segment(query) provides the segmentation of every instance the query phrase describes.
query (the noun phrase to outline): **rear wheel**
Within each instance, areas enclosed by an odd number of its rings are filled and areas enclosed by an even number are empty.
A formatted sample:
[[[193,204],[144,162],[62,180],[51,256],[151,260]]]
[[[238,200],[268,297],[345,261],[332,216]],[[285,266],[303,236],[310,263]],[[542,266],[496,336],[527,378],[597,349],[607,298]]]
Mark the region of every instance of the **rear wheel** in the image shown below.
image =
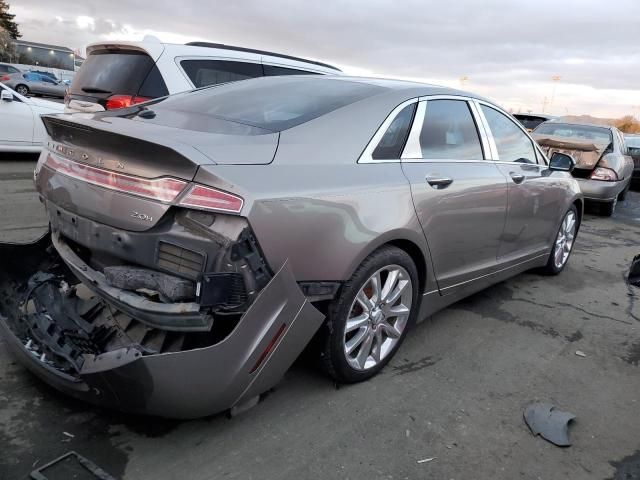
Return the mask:
[[[334,300],[329,308],[329,317],[323,344],[323,364],[328,373],[340,382],[351,383],[362,381],[372,377],[386,365],[395,353],[404,339],[417,314],[418,296],[418,276],[416,267],[411,258],[406,252],[395,247],[384,247],[370,255],[356,271],[350,280],[344,284],[338,297]]]
[[[29,94],[29,90],[27,86],[25,85],[20,84],[15,87],[15,91],[21,95],[25,96]]]
[[[544,269],[544,273],[551,275],[558,275],[565,267],[571,252],[574,242],[577,230],[578,222],[577,211],[576,207],[572,205],[570,209],[565,214],[556,237],[553,248],[550,254],[547,264]]]

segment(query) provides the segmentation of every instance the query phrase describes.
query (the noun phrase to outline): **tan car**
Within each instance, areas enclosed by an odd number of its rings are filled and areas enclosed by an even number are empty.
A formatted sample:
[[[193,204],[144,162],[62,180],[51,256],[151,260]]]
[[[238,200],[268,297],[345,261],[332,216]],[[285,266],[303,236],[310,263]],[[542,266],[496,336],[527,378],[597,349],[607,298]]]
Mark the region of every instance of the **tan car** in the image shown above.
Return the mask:
[[[617,128],[608,126],[548,122],[540,125],[532,132],[532,136],[542,148],[549,158],[556,152],[571,155],[577,163],[572,173],[580,185],[585,200],[599,204],[601,215],[610,216],[614,213],[618,200],[624,200],[629,189],[634,167],[633,160],[628,154],[623,135]]]

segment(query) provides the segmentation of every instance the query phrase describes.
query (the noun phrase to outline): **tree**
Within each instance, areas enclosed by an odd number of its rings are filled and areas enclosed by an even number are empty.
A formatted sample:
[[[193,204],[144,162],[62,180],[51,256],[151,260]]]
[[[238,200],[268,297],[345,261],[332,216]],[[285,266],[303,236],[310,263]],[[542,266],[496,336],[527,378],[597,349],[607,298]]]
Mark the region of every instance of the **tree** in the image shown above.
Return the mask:
[[[14,19],[15,15],[9,13],[9,4],[4,0],[0,0],[0,29],[6,30],[11,38],[14,40],[22,36],[19,32],[18,26]]]
[[[0,62],[16,63],[18,60],[17,54],[13,40],[9,33],[0,26]]]

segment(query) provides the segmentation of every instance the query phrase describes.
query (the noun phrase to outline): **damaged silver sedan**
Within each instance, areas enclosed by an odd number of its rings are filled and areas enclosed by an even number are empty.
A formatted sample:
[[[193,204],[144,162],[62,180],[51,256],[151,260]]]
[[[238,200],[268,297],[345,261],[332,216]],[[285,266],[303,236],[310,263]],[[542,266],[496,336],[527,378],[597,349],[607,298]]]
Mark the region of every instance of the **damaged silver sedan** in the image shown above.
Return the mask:
[[[581,221],[583,201],[576,181],[571,177],[572,159],[559,153],[549,160],[518,123],[496,105],[467,93],[415,83],[336,77],[290,77],[249,80],[180,94],[115,111],[84,115],[45,116],[49,138],[35,171],[36,186],[49,217],[50,232],[36,243],[26,245],[0,244],[0,331],[24,364],[51,385],[85,401],[131,411],[181,419],[248,407],[275,385],[312,338],[327,372],[339,382],[364,381],[379,372],[397,351],[413,323],[478,290],[532,268],[556,275],[565,268]]]

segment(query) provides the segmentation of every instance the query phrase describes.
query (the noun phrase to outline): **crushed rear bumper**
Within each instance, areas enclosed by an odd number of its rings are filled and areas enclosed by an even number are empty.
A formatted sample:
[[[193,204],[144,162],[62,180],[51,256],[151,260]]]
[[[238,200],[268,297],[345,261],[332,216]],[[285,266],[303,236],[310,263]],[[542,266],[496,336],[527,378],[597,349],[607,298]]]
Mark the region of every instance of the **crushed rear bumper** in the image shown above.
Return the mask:
[[[94,295],[91,299],[93,317],[85,322],[101,322],[99,326],[85,325],[88,334],[82,331],[83,319],[78,319],[70,312],[78,301],[76,287],[82,288],[83,282],[69,288],[75,279],[74,270],[52,245],[49,234],[32,244],[0,244],[0,332],[21,363],[53,387],[75,397],[92,403],[132,412],[175,418],[193,418],[208,415],[243,405],[274,386],[304,348],[320,326],[324,317],[303,295],[288,265],[284,264],[262,290],[234,327],[221,338],[208,345],[165,352],[154,351],[129,337],[118,316],[135,317],[135,310],[122,311],[117,304],[98,295],[94,284]],[[33,274],[37,272],[49,272],[55,279],[43,283],[53,283],[59,293],[45,297],[51,300],[38,303],[28,297],[34,293]],[[50,352],[74,349],[77,360],[63,368]],[[101,336],[107,335],[103,329],[113,329],[105,342],[95,342],[96,328],[100,328]],[[80,345],[75,339],[84,335],[88,340]],[[69,329],[70,318],[80,326]]]

